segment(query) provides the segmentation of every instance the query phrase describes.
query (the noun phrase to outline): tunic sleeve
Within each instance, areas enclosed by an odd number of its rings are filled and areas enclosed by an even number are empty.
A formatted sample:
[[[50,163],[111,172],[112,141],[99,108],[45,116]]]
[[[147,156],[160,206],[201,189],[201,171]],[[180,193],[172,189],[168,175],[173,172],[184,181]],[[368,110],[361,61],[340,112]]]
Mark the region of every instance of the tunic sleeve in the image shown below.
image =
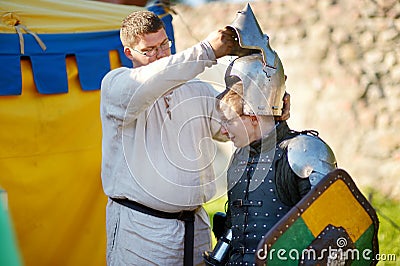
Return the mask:
[[[210,67],[217,62],[213,50],[208,42],[202,42],[180,53],[166,57],[144,66],[132,69],[124,68],[120,68],[110,72],[102,81],[102,105],[109,106],[108,113],[121,119],[134,120],[142,112],[154,103],[158,98],[201,73],[206,67]]]

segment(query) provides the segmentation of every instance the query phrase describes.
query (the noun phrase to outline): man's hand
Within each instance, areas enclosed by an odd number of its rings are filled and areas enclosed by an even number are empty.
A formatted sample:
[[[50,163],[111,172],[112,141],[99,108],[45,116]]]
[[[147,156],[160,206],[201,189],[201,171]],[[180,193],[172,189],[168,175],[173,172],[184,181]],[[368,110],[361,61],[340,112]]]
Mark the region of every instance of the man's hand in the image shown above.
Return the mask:
[[[227,28],[225,28],[211,33],[206,39],[210,44],[215,54],[216,58],[219,58],[224,56],[230,54],[231,51],[234,45],[234,34],[232,30]]]
[[[290,94],[286,92],[285,92],[284,96],[283,101],[282,115],[276,118],[276,120],[283,121],[288,120],[290,117]]]

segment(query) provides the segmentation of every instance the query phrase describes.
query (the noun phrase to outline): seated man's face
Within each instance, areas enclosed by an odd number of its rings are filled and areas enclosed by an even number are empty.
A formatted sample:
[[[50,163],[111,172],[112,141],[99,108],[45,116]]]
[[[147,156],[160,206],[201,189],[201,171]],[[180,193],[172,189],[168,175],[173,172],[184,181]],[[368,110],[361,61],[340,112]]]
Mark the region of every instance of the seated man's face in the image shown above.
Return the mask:
[[[223,118],[221,122],[222,126],[221,133],[225,135],[233,142],[234,146],[239,148],[246,146],[257,139],[254,122],[251,116],[247,115],[240,115],[240,116],[235,113],[229,108],[222,108],[223,112]]]

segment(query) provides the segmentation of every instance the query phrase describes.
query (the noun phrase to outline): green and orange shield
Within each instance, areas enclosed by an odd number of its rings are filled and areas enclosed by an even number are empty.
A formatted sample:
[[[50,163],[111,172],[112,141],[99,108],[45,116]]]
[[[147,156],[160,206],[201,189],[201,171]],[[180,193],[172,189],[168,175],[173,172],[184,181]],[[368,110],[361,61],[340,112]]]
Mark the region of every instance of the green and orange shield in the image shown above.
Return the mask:
[[[256,265],[376,265],[375,257],[379,251],[377,235],[379,224],[375,210],[361,193],[348,173],[341,169],[336,169],[326,176],[266,234],[259,244],[256,254]]]

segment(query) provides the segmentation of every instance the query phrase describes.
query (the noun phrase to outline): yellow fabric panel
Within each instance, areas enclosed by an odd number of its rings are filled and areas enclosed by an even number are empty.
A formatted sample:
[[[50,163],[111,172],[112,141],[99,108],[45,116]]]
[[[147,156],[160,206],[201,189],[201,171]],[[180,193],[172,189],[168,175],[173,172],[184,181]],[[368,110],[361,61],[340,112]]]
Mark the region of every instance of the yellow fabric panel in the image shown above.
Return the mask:
[[[38,33],[61,33],[65,32],[70,33],[77,32],[106,31],[119,29],[123,18],[135,10],[145,9],[137,6],[115,4],[95,1],[93,0],[70,0],[66,1],[54,0],[0,0],[0,11],[2,18],[0,22],[0,33],[16,33],[15,29],[9,25],[15,18],[19,19],[21,24],[28,27],[32,31]],[[11,12],[12,16],[6,14]]]
[[[329,224],[336,226],[341,226],[346,230],[353,242],[356,242],[358,239],[372,223],[372,220],[367,212],[362,207],[342,180],[337,180],[302,214],[302,218],[316,238],[324,228]]]
[[[23,84],[22,95],[14,96],[0,97],[0,139],[1,143],[0,156],[0,186],[8,192],[10,215],[12,219],[25,265],[57,266],[68,265],[105,265],[105,212],[106,198],[102,191],[100,174],[101,160],[101,126],[99,112],[100,91],[82,91],[79,84],[75,57],[67,57],[67,67],[69,90],[68,94],[50,95],[42,95],[37,93],[33,80],[30,63],[27,59],[22,61]],[[119,65],[119,58],[113,51],[110,64],[115,67]]]

